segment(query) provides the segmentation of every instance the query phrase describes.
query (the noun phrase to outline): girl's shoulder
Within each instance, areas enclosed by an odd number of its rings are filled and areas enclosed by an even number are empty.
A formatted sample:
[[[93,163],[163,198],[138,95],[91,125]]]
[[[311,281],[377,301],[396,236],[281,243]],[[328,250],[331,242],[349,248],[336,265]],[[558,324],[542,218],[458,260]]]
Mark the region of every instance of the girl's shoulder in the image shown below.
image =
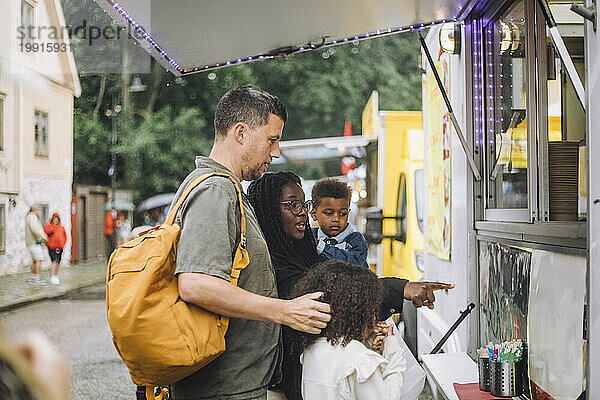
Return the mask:
[[[361,342],[356,340],[353,340],[347,345],[348,351],[352,351],[354,355],[350,364],[349,369],[352,373],[356,373],[356,378],[358,382],[364,382],[379,368],[385,365],[388,361],[381,355],[375,351],[368,348]]]

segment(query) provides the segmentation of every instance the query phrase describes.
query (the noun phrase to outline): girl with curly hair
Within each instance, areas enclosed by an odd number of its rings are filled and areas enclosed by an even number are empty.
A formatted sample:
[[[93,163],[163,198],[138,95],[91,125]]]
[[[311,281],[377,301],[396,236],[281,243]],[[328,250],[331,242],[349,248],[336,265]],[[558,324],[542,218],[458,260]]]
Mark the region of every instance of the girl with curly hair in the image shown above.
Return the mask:
[[[304,349],[301,359],[303,364],[302,387],[302,394],[305,399],[339,400],[360,399],[400,399],[403,381],[403,374],[406,369],[404,353],[393,333],[392,327],[388,327],[384,322],[376,322],[382,299],[383,287],[380,281],[373,272],[362,267],[339,261],[331,260],[319,264],[309,271],[297,284],[291,292],[293,296],[319,291],[324,293],[321,300],[331,305],[331,320],[320,335],[297,334]],[[366,339],[373,337],[372,343]]]
[[[316,264],[326,260],[317,253],[316,243],[308,223],[308,217],[312,204],[306,201],[299,177],[290,172],[265,173],[261,178],[252,182],[248,189],[248,196],[256,214],[267,244],[275,272],[279,297],[288,299],[295,284]],[[301,388],[302,366],[299,361],[300,352],[292,347],[295,336],[299,333],[283,325],[282,330],[283,341],[282,380],[283,390],[288,400],[302,400]],[[401,312],[406,280],[389,277],[380,279],[384,288],[384,294],[378,319],[385,320],[394,312]]]

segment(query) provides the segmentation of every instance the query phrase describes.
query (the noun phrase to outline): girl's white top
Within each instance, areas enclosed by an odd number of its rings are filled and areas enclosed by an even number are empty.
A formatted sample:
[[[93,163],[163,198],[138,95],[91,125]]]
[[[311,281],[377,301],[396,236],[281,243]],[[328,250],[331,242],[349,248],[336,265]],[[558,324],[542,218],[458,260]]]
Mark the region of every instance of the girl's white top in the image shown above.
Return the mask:
[[[339,344],[334,346],[328,343],[325,338],[320,338],[312,344],[306,348],[300,359],[303,365],[302,388],[303,399],[335,400],[366,399],[389,400],[401,398],[403,382],[403,374],[406,369],[404,351],[399,345],[396,336],[388,336],[384,341],[383,356],[376,352],[365,347],[361,342],[353,340],[344,347]]]

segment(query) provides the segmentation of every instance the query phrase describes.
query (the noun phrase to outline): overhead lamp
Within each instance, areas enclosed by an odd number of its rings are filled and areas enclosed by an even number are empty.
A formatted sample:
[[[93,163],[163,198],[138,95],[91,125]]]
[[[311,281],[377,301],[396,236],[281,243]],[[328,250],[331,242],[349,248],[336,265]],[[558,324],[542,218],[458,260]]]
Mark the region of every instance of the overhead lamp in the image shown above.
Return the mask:
[[[142,84],[142,82],[139,76],[135,76],[132,81],[131,85],[128,89],[129,92],[141,92],[145,90],[146,86]]]
[[[461,44],[461,24],[457,22],[450,22],[442,25],[439,35],[440,45],[441,49],[445,52],[451,54],[460,54]]]
[[[501,33],[501,42],[500,47],[501,53],[505,53],[507,50],[511,49],[513,37],[513,32],[510,26],[506,23],[502,21],[500,21]]]

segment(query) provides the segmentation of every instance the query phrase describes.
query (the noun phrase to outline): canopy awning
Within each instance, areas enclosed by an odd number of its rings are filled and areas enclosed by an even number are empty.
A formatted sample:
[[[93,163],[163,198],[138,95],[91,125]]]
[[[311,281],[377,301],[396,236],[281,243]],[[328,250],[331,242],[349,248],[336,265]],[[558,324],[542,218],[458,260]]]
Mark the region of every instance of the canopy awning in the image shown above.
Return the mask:
[[[337,159],[348,156],[352,156],[358,158],[364,158],[366,155],[365,147],[372,142],[377,142],[378,137],[356,136],[340,136],[333,137],[284,141],[280,142],[280,146],[281,158],[275,160],[274,163],[279,164],[287,162],[302,162],[318,160],[328,160]]]
[[[338,0],[175,0],[167,1],[135,0],[96,0],[115,20],[126,28],[154,58],[176,75],[183,75],[210,69],[282,55],[350,41],[391,34],[454,20],[464,15],[463,9],[473,0],[348,0],[342,2]]]

